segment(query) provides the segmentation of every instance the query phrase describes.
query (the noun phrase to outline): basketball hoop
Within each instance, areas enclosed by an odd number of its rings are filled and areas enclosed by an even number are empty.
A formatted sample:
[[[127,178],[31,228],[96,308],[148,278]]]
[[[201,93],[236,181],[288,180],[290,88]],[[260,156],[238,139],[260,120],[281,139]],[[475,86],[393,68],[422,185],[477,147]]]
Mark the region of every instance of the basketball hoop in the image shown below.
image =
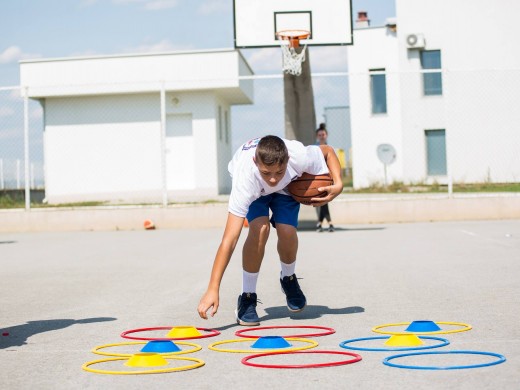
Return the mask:
[[[276,33],[276,35],[280,41],[280,43],[283,55],[283,71],[291,75],[299,76],[302,71],[302,64],[305,60],[306,43],[300,53],[295,50],[300,47],[300,40],[308,39],[311,34],[310,31],[304,30],[284,30]]]

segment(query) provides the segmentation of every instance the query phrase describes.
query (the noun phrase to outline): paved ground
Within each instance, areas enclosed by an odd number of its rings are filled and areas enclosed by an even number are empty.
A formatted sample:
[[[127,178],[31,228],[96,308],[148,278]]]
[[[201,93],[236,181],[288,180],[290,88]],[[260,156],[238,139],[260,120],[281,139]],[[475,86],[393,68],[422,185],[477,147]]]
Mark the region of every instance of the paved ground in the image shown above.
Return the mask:
[[[520,389],[520,280],[520,220],[505,221],[341,226],[336,233],[318,233],[309,230],[300,232],[300,253],[297,273],[310,305],[300,315],[289,315],[277,279],[278,267],[275,236],[271,237],[259,282],[260,312],[264,325],[318,325],[335,328],[336,334],[317,338],[321,350],[348,351],[339,347],[341,341],[353,338],[376,336],[371,330],[376,325],[417,320],[465,322],[473,326],[472,331],[444,335],[452,344],[439,350],[474,350],[501,353],[508,359],[504,364],[478,369],[432,371],[391,368],[380,363],[390,352],[359,352],[364,359],[357,364],[319,369],[279,370],[247,367],[239,363],[244,354],[217,353],[206,348],[211,342],[236,338],[233,313],[240,284],[240,248],[236,253],[224,278],[221,294],[222,306],[217,316],[207,321],[199,320],[195,308],[206,286],[214,254],[222,233],[221,229],[6,234],[0,235],[0,328],[7,336],[0,335],[0,389],[54,389],[93,388],[97,389],[186,388],[192,389],[264,387],[274,389],[298,388],[419,389]],[[117,376],[88,373],[81,369],[82,363],[102,357],[89,352],[94,346],[127,341],[119,336],[122,331],[135,328],[180,325],[214,328],[222,332],[219,337],[196,340],[204,349],[189,356],[202,358],[207,364],[199,369],[166,374]],[[436,358],[419,357],[403,359],[404,364],[462,365],[489,362],[487,357],[444,355]],[[290,356],[292,364],[323,362],[326,358],[315,355]],[[266,357],[260,363],[280,363],[290,361],[281,357],[271,360]],[[356,346],[381,346],[380,342],[367,341]],[[125,369],[121,362],[103,368]],[[247,344],[229,346],[247,348]]]

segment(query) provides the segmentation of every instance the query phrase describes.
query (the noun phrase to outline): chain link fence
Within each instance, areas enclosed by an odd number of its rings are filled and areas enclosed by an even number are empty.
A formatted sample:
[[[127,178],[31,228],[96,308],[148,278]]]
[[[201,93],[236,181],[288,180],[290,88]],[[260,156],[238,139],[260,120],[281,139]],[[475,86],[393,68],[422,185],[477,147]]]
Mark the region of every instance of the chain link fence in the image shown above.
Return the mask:
[[[236,148],[249,139],[269,134],[284,136],[285,128],[283,76],[244,76],[254,93],[251,103],[231,92],[221,93],[209,90],[173,90],[158,84],[157,90],[134,93],[115,94],[111,85],[107,85],[106,93],[73,95],[69,86],[51,96],[35,96],[18,86],[0,88],[0,207],[39,207],[43,204],[167,204],[185,200],[208,201],[229,193],[230,185],[227,164]],[[384,78],[374,79],[372,73],[360,74],[335,73],[313,74],[312,85],[317,123],[326,122],[329,133],[329,143],[336,148],[343,168],[345,191],[399,192],[436,191],[450,193],[465,187],[476,189],[518,191],[520,180],[520,115],[514,107],[520,96],[520,70],[438,71],[416,73],[380,73]]]

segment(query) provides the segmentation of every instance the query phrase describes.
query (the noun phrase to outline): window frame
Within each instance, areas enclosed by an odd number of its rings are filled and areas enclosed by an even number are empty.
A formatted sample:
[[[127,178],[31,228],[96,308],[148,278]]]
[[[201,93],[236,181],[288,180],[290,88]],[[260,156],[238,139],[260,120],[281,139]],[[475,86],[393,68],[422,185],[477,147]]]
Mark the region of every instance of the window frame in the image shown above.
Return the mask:
[[[376,69],[369,69],[370,81],[370,88],[371,110],[371,115],[381,115],[388,114],[387,86],[386,85],[386,68],[378,68]],[[379,77],[382,77],[383,96],[376,95],[377,89],[376,91],[377,84],[373,83],[376,81],[380,81]],[[379,101],[382,96],[382,101]],[[379,109],[379,105],[381,108]]]
[[[419,55],[420,59],[421,69],[429,72],[423,72],[422,83],[422,91],[424,96],[443,96],[442,67],[442,54],[440,48],[435,50],[421,50]],[[438,52],[438,58],[425,58],[425,55],[431,53],[435,53]],[[437,70],[438,68],[439,72],[431,72],[431,70]],[[430,65],[428,62],[439,62]]]

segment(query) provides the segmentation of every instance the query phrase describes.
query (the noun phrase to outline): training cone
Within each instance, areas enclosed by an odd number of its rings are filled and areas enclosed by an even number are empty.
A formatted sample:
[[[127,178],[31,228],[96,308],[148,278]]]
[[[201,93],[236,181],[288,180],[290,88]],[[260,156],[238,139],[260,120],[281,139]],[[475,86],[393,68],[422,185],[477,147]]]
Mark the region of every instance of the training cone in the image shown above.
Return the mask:
[[[441,329],[435,322],[426,320],[422,320],[418,321],[413,321],[404,331],[416,333],[419,332],[432,332],[441,330]]]
[[[182,350],[176,344],[171,341],[167,340],[152,340],[147,343],[141,350],[141,352],[160,353],[167,353],[178,352]]]
[[[405,335],[392,335],[384,344],[387,346],[401,347],[414,346],[419,346],[424,344],[422,340],[420,338],[413,334],[407,334]]]
[[[170,338],[191,338],[201,336],[201,334],[195,327],[191,326],[179,326],[173,328],[168,332],[167,337]]]
[[[154,353],[138,353],[133,355],[132,355],[124,365],[131,367],[155,367],[168,365],[168,361],[158,354]]]
[[[265,336],[257,339],[251,346],[253,348],[271,349],[275,349],[291,347],[291,344],[286,341],[283,337],[279,336]]]
[[[147,219],[147,220],[144,221],[144,228],[147,230],[151,230],[155,229],[155,225],[152,220]]]

